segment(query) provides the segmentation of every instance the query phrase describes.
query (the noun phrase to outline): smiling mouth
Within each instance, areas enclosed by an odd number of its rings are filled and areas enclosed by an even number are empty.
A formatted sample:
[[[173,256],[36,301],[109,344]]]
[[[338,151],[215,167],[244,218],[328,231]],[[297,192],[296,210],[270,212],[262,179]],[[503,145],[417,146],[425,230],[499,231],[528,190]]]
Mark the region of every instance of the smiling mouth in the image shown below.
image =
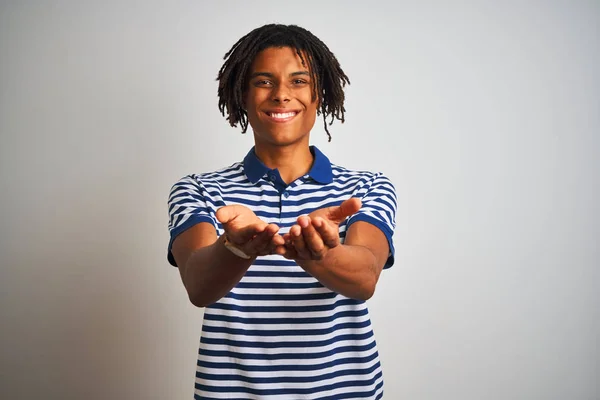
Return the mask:
[[[286,122],[291,120],[300,112],[296,111],[290,111],[288,112],[265,112],[266,115],[270,117],[270,119],[274,121],[275,122]]]

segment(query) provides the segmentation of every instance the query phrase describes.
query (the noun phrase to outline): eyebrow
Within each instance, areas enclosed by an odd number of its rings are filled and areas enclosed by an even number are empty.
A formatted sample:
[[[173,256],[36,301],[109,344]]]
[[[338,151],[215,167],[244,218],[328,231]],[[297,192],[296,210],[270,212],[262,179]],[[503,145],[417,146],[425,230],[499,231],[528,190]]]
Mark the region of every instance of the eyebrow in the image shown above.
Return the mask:
[[[250,75],[250,79],[260,76],[262,76],[272,78],[274,77],[274,74],[267,72],[255,72]],[[301,76],[307,76],[311,77],[308,71],[296,71],[298,72],[294,72],[289,75],[290,77]]]

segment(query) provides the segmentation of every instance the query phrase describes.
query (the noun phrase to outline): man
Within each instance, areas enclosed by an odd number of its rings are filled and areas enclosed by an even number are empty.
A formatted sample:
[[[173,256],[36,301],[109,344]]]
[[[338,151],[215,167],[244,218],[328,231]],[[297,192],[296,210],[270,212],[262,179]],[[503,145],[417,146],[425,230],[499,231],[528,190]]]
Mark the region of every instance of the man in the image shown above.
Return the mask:
[[[225,62],[219,73],[219,107],[232,126],[252,127],[255,144],[243,161],[214,172],[186,176],[173,186],[169,199],[170,224],[169,262],[178,268],[191,302],[205,311],[196,375],[195,398],[280,399],[380,399],[384,393],[382,371],[365,300],[373,295],[381,270],[393,264],[392,236],[395,225],[396,199],[393,184],[380,173],[352,171],[333,164],[315,147],[309,145],[310,132],[318,115],[322,115],[328,136],[327,117],[344,121],[344,87],[349,81],[335,57],[325,44],[308,31],[296,26],[266,25],[241,38],[225,56]]]

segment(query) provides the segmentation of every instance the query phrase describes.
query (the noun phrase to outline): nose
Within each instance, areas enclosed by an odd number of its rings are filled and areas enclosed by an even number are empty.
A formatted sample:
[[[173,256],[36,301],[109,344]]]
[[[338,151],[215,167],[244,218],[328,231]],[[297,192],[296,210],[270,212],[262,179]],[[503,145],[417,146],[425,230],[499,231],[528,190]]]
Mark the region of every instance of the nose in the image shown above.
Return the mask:
[[[285,85],[280,84],[273,88],[272,95],[272,100],[277,103],[286,103],[290,101],[291,100],[291,96],[289,90],[286,85]]]

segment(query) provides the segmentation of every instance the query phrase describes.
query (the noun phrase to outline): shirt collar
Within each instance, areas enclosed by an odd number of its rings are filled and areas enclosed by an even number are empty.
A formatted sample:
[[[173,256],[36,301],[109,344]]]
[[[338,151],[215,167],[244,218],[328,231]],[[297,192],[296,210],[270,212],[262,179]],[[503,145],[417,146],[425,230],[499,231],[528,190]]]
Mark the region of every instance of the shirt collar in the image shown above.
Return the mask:
[[[328,158],[315,146],[310,146],[310,150],[314,157],[314,162],[308,174],[311,178],[320,183],[324,184],[331,183],[333,179],[331,164]],[[248,179],[254,184],[258,182],[270,169],[265,165],[262,162],[256,155],[253,146],[244,159],[243,164],[245,173]]]

